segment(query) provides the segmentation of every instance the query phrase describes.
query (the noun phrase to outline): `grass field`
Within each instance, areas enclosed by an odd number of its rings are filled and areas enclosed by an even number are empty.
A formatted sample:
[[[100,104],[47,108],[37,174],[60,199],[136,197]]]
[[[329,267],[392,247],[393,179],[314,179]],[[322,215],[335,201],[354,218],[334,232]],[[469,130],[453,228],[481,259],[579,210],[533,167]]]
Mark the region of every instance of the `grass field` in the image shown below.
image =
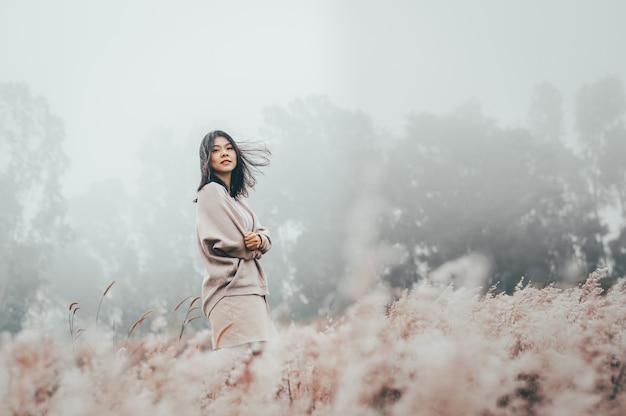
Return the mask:
[[[12,338],[5,334],[1,340],[0,414],[5,415],[236,415],[563,415],[626,415],[626,281],[621,280],[604,294],[599,287],[600,274],[593,274],[583,286],[568,289],[521,287],[512,295],[482,295],[477,291],[449,288],[438,290],[423,282],[392,303],[387,292],[374,291],[351,307],[341,318],[279,328],[280,336],[259,355],[245,349],[210,351],[210,332],[186,332],[180,342],[178,333],[133,337],[124,345],[90,339],[53,339],[40,331],[26,330]]]

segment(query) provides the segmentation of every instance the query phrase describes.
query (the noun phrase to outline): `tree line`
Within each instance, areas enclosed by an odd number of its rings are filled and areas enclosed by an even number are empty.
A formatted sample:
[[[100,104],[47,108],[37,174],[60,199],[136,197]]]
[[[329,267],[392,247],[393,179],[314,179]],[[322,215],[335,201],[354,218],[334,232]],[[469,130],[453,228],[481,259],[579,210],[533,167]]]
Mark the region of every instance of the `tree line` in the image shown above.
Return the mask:
[[[274,158],[249,201],[274,237],[274,247],[264,261],[270,281],[271,301],[280,320],[302,320],[337,311],[376,284],[402,291],[452,260],[478,254],[489,261],[481,286],[510,293],[521,280],[540,286],[556,283],[577,284],[597,267],[608,267],[607,285],[626,274],[626,167],[621,160],[626,151],[626,98],[620,78],[608,76],[581,87],[576,97],[573,130],[565,127],[562,95],[552,84],[538,85],[529,107],[527,124],[520,126],[504,126],[482,114],[479,103],[472,101],[442,116],[425,113],[407,115],[402,134],[380,130],[366,113],[338,108],[323,96],[297,99],[287,106],[266,107],[261,138],[269,139]],[[26,316],[68,303],[79,293],[96,305],[101,292],[112,279],[117,281],[107,301],[109,325],[129,325],[147,309],[170,311],[182,298],[199,293],[202,270],[196,252],[194,231],[195,206],[191,203],[197,184],[197,147],[204,132],[197,131],[182,139],[160,129],[146,136],[140,155],[141,173],[136,192],[130,193],[118,179],[104,180],[66,201],[61,190],[62,174],[68,161],[63,150],[64,133],[61,121],[51,113],[43,99],[34,97],[23,83],[0,85],[0,178],[3,200],[0,210],[0,331],[18,332]]]

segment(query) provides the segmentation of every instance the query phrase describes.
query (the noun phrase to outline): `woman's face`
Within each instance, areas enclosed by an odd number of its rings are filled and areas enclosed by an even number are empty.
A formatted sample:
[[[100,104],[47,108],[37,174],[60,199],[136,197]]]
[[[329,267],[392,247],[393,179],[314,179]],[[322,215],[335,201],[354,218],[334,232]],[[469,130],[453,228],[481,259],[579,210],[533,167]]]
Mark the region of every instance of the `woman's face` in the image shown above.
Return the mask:
[[[211,149],[210,160],[211,170],[219,177],[227,176],[229,177],[231,173],[235,168],[237,164],[237,158],[236,153],[231,143],[225,137],[218,136],[215,139]]]

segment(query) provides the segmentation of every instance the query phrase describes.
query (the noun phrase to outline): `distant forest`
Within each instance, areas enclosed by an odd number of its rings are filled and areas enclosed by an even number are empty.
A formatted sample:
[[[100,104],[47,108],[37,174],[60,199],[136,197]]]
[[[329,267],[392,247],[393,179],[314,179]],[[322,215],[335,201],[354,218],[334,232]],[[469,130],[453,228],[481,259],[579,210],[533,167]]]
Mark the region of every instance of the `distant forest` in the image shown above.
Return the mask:
[[[267,107],[264,112],[264,126],[258,137],[240,139],[267,141],[274,155],[249,200],[262,222],[273,233],[274,247],[262,260],[270,281],[271,300],[277,319],[303,321],[337,312],[377,284],[399,293],[455,259],[477,257],[486,260],[481,288],[510,294],[519,283],[538,286],[579,284],[596,268],[608,268],[605,287],[626,274],[626,96],[621,78],[608,76],[581,87],[576,97],[573,128],[565,127],[562,95],[547,82],[535,88],[525,126],[504,126],[482,113],[479,102],[470,102],[443,115],[408,114],[402,134],[388,133],[362,112],[338,108],[325,97],[298,98],[286,107]],[[114,179],[97,182],[86,193],[67,198],[62,191],[63,174],[69,161],[64,151],[64,125],[42,98],[36,98],[25,84],[0,84],[0,331],[19,332],[26,320],[56,310],[65,311],[69,302],[80,300],[86,314],[94,314],[103,291],[112,280],[116,281],[100,318],[107,326],[127,327],[149,308],[165,317],[184,297],[199,295],[202,273],[194,236],[195,206],[192,202],[199,177],[197,149],[204,133],[181,139],[164,130],[146,136],[139,160],[142,174],[134,193]],[[462,284],[462,271],[450,271],[447,283]],[[205,320],[195,320],[193,325],[206,326]]]

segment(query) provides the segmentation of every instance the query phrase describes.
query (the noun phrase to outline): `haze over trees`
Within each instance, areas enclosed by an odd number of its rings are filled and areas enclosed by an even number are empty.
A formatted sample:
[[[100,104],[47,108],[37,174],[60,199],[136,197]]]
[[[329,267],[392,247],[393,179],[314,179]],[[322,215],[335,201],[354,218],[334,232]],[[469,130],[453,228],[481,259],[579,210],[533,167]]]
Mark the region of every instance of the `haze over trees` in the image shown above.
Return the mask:
[[[582,86],[576,98],[573,133],[564,126],[563,100],[558,90],[547,82],[538,86],[529,105],[527,125],[505,127],[482,113],[479,102],[471,101],[444,115],[412,114],[407,117],[403,134],[395,135],[380,130],[366,113],[336,107],[325,96],[296,99],[289,106],[266,108],[264,133],[251,139],[269,140],[274,156],[249,201],[274,236],[274,248],[263,260],[270,279],[271,302],[280,320],[306,320],[338,311],[377,284],[401,290],[444,270],[445,283],[463,284],[454,268],[441,268],[459,258],[484,260],[479,281],[469,283],[510,293],[521,280],[542,287],[551,283],[576,285],[598,266],[610,269],[605,285],[626,274],[626,168],[621,159],[626,152],[626,100],[622,80],[612,75]],[[147,134],[139,156],[141,175],[134,191],[115,180],[102,181],[66,201],[61,188],[61,174],[68,161],[63,153],[63,123],[22,84],[0,85],[0,178],[2,198],[0,209],[0,331],[18,332],[29,311],[62,309],[77,299],[92,316],[104,288],[116,279],[102,312],[107,325],[127,328],[148,308],[165,317],[182,298],[199,294],[202,271],[196,253],[194,230],[195,206],[191,203],[198,182],[197,147],[205,131],[181,138],[163,130]]]
[[[66,204],[60,188],[61,175],[68,161],[62,148],[65,135],[61,120],[52,113],[44,99],[33,96],[26,85],[13,83],[0,84],[0,191],[1,195],[0,212],[0,331],[18,332],[21,328],[23,318],[31,307],[37,307],[38,291],[49,276],[49,270],[57,246],[66,242],[69,238],[65,214]]]

